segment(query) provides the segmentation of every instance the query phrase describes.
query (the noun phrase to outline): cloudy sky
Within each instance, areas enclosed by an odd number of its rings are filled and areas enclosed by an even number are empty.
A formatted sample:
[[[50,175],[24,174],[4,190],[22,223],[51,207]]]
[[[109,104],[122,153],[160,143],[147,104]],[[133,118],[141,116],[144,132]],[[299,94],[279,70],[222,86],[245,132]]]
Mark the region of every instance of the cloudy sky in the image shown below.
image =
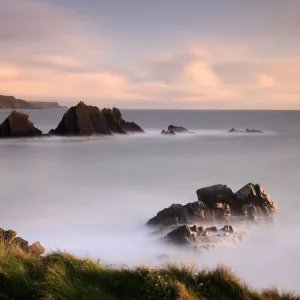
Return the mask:
[[[116,105],[122,108],[168,108],[239,109],[300,109],[300,0],[109,0],[0,0],[0,94],[11,95],[28,100],[57,100],[64,104],[72,104],[80,100],[102,107]]]

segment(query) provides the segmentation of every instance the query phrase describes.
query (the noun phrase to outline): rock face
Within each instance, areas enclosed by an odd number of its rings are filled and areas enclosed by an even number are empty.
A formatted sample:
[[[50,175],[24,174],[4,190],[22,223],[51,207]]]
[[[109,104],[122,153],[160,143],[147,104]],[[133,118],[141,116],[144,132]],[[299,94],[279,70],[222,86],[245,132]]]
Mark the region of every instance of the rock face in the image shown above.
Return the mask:
[[[11,113],[0,126],[0,138],[11,137],[30,137],[41,136],[42,132],[38,129],[34,127],[33,123],[29,120],[29,116],[20,112],[13,110]]]
[[[222,228],[218,230],[216,227],[211,228],[207,228],[203,230],[199,230],[196,225],[193,226],[183,225],[171,230],[161,241],[180,246],[193,246],[198,248],[201,247],[208,249],[229,240],[233,241],[237,241],[242,238],[242,234],[234,231],[231,225],[226,225]]]
[[[105,108],[101,110],[97,107],[85,105],[82,101],[75,106],[71,107],[64,115],[61,121],[56,129],[50,131],[49,134],[53,135],[72,136],[88,136],[97,134],[102,135],[111,135],[115,133],[121,134],[125,134],[129,132],[143,132],[142,128],[133,122],[127,122],[123,120],[120,110],[116,108],[110,109]]]
[[[41,246],[42,245],[38,242],[35,243],[30,246],[28,242],[28,241],[25,240],[19,237],[16,237],[17,233],[15,231],[11,230],[5,230],[1,228],[0,229],[0,241],[5,244],[4,245],[8,247],[17,246],[21,248],[24,252],[31,254],[37,255],[41,255],[45,252],[45,248]]]
[[[263,185],[250,183],[245,186],[235,193],[228,187],[225,185],[216,185],[197,190],[198,201],[184,205],[178,204],[173,204],[168,208],[166,208],[156,214],[157,215],[148,221],[147,225],[163,227],[168,226],[182,224],[188,224],[192,222],[215,221],[225,221],[232,220],[237,217],[247,220],[254,220],[261,218],[270,217],[275,211],[275,206],[273,201],[265,192],[262,186]]]

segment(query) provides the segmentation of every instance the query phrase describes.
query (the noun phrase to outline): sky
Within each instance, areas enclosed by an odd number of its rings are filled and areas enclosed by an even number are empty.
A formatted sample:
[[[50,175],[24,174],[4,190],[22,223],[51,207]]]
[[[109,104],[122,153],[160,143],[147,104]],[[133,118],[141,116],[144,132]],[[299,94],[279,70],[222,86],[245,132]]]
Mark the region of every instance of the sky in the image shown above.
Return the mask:
[[[300,0],[112,0],[0,0],[0,95],[11,95],[25,100],[56,101],[68,105],[81,101],[101,107],[108,106],[117,106],[121,108],[178,109],[300,109]]]

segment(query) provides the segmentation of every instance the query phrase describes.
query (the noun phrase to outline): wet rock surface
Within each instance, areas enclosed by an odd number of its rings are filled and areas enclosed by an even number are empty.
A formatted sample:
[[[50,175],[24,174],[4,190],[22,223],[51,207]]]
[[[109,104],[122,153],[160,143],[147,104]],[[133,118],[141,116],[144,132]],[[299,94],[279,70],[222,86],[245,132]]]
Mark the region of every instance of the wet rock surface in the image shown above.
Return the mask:
[[[276,209],[273,201],[260,184],[255,184],[249,183],[235,193],[230,188],[225,185],[216,185],[196,190],[198,201],[184,205],[180,204],[173,204],[169,207],[158,212],[157,215],[150,219],[146,224],[152,226],[165,227],[182,224],[213,222],[226,222],[229,220],[257,220],[261,218],[268,218],[272,216]]]
[[[45,252],[45,248],[39,243],[41,242],[36,242],[30,246],[29,242],[20,237],[17,237],[17,233],[15,231],[11,230],[5,230],[1,228],[0,229],[0,242],[4,244],[5,246],[10,247],[16,246],[20,247],[23,251],[29,254],[37,255],[41,255]]]
[[[133,122],[126,122],[122,117],[120,110],[116,108],[110,109],[105,108],[101,110],[95,106],[89,106],[81,102],[75,106],[71,107],[64,115],[61,121],[56,129],[52,129],[49,133],[50,135],[73,136],[107,135],[120,134],[132,133],[137,132],[143,132],[143,130],[140,126]]]
[[[10,115],[6,118],[2,124],[0,124],[0,138],[7,138],[26,137],[30,137],[43,136],[42,131],[34,127],[33,123],[29,120],[29,116],[23,113],[13,110]]]

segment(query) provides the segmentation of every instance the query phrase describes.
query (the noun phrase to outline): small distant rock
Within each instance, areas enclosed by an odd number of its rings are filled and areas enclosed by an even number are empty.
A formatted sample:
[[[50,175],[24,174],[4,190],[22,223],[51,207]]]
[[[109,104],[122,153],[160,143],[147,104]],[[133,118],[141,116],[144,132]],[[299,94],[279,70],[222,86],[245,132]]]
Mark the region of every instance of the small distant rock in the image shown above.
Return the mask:
[[[189,130],[181,126],[169,125],[168,127],[168,131],[172,131],[176,133],[188,133],[189,131]]]
[[[174,131],[172,130],[162,130],[161,134],[168,135],[176,135]]]
[[[244,130],[240,130],[235,128],[232,128],[228,131],[231,133],[263,133],[263,131],[262,130],[252,129],[247,128],[244,132]]]
[[[20,112],[13,110],[11,113],[0,126],[0,138],[26,137],[30,137],[43,136],[42,131],[34,127],[33,123],[29,120],[29,116]]]
[[[239,133],[245,132],[245,131],[234,128],[233,128],[228,131],[230,132],[238,133],[241,132]]]
[[[248,133],[263,133],[263,131],[262,130],[252,129],[247,128],[245,132]]]

